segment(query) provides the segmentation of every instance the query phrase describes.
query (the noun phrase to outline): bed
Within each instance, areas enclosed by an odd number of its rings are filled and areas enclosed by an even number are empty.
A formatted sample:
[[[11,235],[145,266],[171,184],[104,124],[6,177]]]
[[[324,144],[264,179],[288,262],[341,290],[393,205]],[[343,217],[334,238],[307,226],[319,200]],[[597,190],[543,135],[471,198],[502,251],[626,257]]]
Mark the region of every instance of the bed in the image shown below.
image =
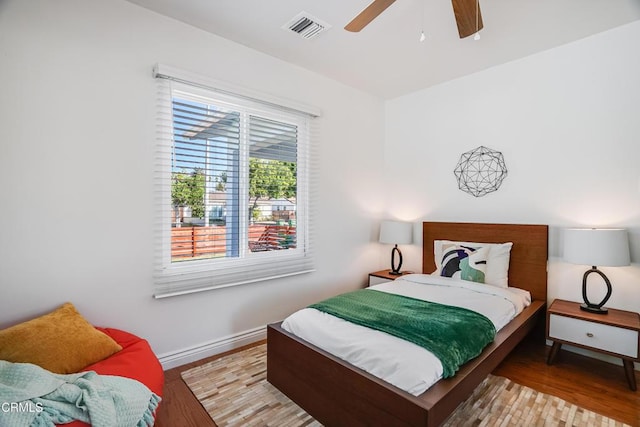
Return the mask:
[[[423,222],[423,274],[435,271],[434,240],[447,240],[494,243],[513,242],[510,258],[508,281],[530,292],[532,301],[520,314],[498,332],[494,341],[485,348],[479,356],[463,365],[454,377],[440,380],[423,393],[416,396],[400,389],[342,360],[283,329],[282,322],[269,325],[267,331],[267,380],[320,422],[329,426],[383,425],[388,426],[439,426],[475,388],[537,324],[544,321],[547,283],[548,228],[544,225],[492,224],[436,222]]]

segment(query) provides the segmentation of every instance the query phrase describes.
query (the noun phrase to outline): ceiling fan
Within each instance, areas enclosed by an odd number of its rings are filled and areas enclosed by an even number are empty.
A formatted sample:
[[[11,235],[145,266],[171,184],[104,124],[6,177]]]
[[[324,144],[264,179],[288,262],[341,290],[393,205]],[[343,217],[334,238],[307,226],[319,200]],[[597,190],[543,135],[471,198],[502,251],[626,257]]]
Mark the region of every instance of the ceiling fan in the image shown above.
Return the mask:
[[[478,32],[483,26],[478,0],[451,0],[460,38],[465,38]],[[365,27],[392,4],[396,1],[394,0],[374,0],[373,2],[345,26],[345,30],[353,32],[358,32]]]

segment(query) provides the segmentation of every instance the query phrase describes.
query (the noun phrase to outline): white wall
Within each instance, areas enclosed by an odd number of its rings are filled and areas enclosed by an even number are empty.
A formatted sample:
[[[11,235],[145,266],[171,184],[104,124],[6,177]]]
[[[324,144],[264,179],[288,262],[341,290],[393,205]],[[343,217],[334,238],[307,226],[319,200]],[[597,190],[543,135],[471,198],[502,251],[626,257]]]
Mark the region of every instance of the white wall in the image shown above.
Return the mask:
[[[309,302],[364,284],[366,272],[379,268],[378,246],[372,237],[382,205],[376,205],[382,159],[384,109],[382,101],[313,73],[123,1],[75,0],[6,0],[0,3],[0,199],[3,225],[0,229],[0,328],[43,313],[69,300],[92,322],[129,330],[147,338],[160,356],[214,341],[276,321]],[[158,62],[321,108],[324,113],[320,127],[320,176],[316,248],[318,257],[317,272],[302,276],[160,300],[152,299],[152,172],[155,137],[156,85],[151,75],[152,66]]]
[[[640,78],[640,59],[637,42],[640,38],[640,21],[560,47],[390,101],[386,105],[385,179],[397,197],[388,214],[410,220],[418,219],[550,224],[549,302],[556,297],[581,302],[581,279],[586,267],[562,263],[561,228],[573,226],[612,226],[629,228],[634,266],[602,269],[612,280],[614,290],[608,306],[640,312],[640,189]],[[453,171],[461,154],[481,145],[503,152],[509,173],[498,192],[477,198],[459,190]],[[414,246],[407,251],[408,268],[420,269],[419,250]]]

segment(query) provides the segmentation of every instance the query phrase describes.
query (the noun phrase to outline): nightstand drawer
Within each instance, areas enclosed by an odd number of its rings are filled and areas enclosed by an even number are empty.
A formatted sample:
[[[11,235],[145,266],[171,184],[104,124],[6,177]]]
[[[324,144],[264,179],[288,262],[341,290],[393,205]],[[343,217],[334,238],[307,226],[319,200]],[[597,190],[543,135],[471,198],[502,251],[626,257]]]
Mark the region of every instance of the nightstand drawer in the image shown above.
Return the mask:
[[[368,286],[372,286],[375,285],[392,281],[391,279],[384,278],[376,276],[370,275],[369,278],[369,282]]]
[[[634,358],[638,358],[638,331],[618,327],[609,325],[582,320],[569,317],[550,314],[549,331],[549,338],[562,340],[571,343],[579,344],[608,352],[622,355]]]

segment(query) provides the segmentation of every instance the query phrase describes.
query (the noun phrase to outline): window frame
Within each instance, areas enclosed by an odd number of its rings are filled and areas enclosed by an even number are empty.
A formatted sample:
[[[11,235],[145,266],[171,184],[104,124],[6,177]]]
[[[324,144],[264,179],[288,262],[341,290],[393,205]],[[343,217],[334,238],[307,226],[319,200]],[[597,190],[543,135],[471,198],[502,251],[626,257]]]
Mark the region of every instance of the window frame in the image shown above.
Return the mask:
[[[314,114],[275,103],[273,98],[261,101],[252,96],[228,92],[198,81],[186,80],[175,75],[162,74],[157,65],[155,75],[158,79],[160,101],[158,105],[159,121],[157,145],[157,161],[154,182],[156,186],[156,204],[154,297],[159,298],[239,285],[314,271],[310,239],[311,208],[310,180],[313,175],[310,150],[312,146]],[[240,171],[243,183],[239,198],[240,212],[248,211],[249,126],[248,118],[252,115],[262,118],[296,125],[297,131],[296,247],[280,251],[250,252],[248,242],[249,217],[241,216],[239,238],[240,248],[239,257],[192,260],[173,262],[171,258],[171,183],[173,139],[173,93],[185,96],[192,101],[200,97],[202,102],[241,112]],[[247,271],[262,268],[266,269],[266,274],[247,275]],[[213,278],[221,274],[227,278],[218,282]],[[278,264],[287,265],[280,273],[277,268]],[[235,270],[238,270],[237,279],[231,281]]]

